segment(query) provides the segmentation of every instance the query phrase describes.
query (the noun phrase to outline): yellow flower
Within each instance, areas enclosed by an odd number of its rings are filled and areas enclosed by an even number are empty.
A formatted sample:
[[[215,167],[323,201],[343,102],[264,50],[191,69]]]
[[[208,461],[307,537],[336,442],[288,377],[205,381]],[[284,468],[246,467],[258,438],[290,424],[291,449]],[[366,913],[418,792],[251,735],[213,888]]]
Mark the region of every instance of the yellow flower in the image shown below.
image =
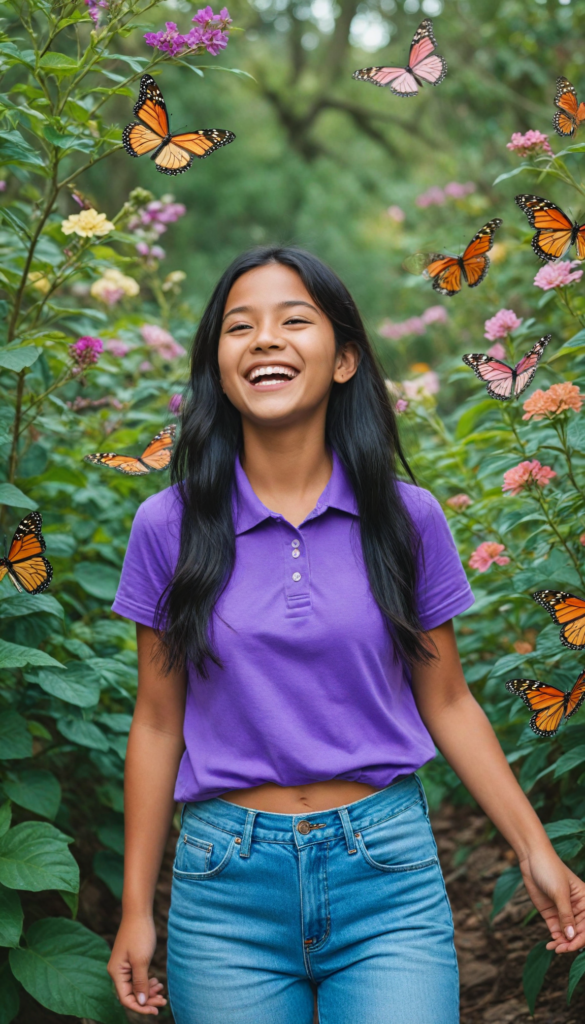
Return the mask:
[[[90,293],[93,297],[110,305],[112,305],[124,296],[133,297],[139,294],[139,283],[134,279],[125,275],[115,268],[109,268],[104,273],[102,277],[94,282],[90,289]]]
[[[184,271],[175,271],[168,274],[162,285],[162,290],[165,291],[176,290],[178,293],[180,283],[187,277]]]
[[[505,243],[499,242],[495,242],[490,253],[490,262],[494,264],[501,263],[506,257],[509,247]]]
[[[106,214],[102,213],[98,213],[94,208],[82,210],[79,214],[70,215],[67,219],[62,221],[61,228],[64,234],[68,235],[74,233],[81,237],[85,237],[89,238],[95,235],[102,236],[114,230],[114,224],[106,219]]]
[[[33,272],[28,274],[28,281],[32,286],[43,294],[47,294],[51,287],[50,282],[47,277],[40,272]]]

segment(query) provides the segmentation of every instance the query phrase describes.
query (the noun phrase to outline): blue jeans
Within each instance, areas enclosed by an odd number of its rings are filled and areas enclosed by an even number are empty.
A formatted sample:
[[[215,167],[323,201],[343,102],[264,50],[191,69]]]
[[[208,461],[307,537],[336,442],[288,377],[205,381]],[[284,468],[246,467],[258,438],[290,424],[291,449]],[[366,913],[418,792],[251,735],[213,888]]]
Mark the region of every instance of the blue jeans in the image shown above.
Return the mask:
[[[168,981],[170,1002],[176,1024],[312,1024],[313,990],[317,987],[320,1024],[456,1024],[458,1020],[458,976],[451,915],[422,787],[416,775],[410,775],[381,791],[345,807],[300,816],[252,811],[218,798],[185,806],[175,860],[168,934]]]

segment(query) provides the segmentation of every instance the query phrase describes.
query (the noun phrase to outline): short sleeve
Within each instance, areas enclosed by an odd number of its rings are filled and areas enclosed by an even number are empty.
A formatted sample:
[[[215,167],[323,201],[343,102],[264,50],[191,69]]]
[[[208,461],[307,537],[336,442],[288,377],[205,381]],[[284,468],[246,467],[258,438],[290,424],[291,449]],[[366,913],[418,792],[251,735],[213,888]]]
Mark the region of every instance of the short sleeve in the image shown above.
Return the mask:
[[[150,498],[140,506],[134,519],[124,560],[120,581],[112,609],[116,613],[141,624],[151,627],[155,626],[158,602],[172,578],[178,550],[178,535],[175,502],[169,500],[171,488]]]
[[[417,600],[421,625],[425,631],[436,627],[466,610],[474,604],[474,598],[445,515],[438,501],[427,491],[423,491],[425,508],[417,525],[421,539],[421,549],[419,557],[419,580]]]

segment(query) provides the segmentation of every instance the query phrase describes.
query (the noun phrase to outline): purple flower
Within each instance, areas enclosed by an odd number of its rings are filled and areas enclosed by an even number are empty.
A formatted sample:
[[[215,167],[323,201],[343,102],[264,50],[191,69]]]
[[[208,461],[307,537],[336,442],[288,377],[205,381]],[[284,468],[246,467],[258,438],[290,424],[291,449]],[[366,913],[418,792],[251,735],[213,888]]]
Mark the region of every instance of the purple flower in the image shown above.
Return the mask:
[[[180,412],[182,403],[182,394],[176,393],[172,395],[170,400],[168,404],[168,409],[172,414],[176,414]]]
[[[0,180],[0,192],[2,192],[6,190],[7,184],[5,180]]]
[[[91,365],[97,363],[104,347],[101,339],[89,336],[81,336],[78,341],[70,345],[69,349],[71,357],[76,364],[74,373],[86,368]]]
[[[108,5],[107,0],[83,0],[88,7],[88,14],[96,26],[99,20],[100,9],[107,9]]]
[[[157,33],[146,33],[144,37],[147,44],[173,56],[191,51],[201,52],[204,48],[212,55],[216,55],[227,46],[229,35],[224,30],[232,23],[228,10],[224,7],[216,16],[210,6],[199,10],[193,18],[194,27],[187,34],[181,34],[176,24],[172,22],[167,22],[164,30]]]
[[[141,334],[148,347],[155,351],[166,361],[170,361],[185,354],[185,350],[173,337],[168,331],[155,324],[144,324],[141,328]]]

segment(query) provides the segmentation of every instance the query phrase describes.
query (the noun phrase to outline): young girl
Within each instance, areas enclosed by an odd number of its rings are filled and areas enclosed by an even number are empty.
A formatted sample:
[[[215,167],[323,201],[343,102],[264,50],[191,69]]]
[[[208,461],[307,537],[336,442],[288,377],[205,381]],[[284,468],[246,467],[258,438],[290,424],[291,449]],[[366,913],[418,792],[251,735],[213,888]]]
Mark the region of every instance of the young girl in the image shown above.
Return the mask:
[[[173,465],[174,485],[145,501],[136,514],[114,610],[137,623],[139,686],[126,763],[126,852],[123,917],[108,967],[122,1005],[141,1014],[156,1014],[165,1003],[161,984],[147,972],[156,945],[152,900],[176,800],[184,805],[175,862],[168,936],[168,988],[175,1024],[311,1024],[316,990],[320,1024],[457,1024],[458,982],[452,919],[417,769],[434,756],[435,744],[516,852],[527,890],[551,931],[549,947],[559,953],[585,947],[585,885],[560,861],[463,677],[451,619],[474,602],[444,515],[430,492],[396,478],[396,461],[407,470],[388,394],[353,299],[334,273],[315,257],[292,248],[252,250],[232,263],[215,289],[195,338],[190,388]]]

